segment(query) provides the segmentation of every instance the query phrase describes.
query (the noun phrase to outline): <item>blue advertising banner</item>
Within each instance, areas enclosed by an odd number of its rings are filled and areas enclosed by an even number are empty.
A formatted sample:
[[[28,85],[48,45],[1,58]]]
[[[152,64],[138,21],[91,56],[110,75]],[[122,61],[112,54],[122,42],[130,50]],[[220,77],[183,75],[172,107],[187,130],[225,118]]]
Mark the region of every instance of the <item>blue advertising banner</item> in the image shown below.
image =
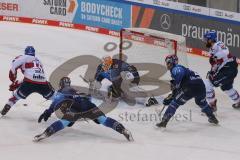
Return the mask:
[[[95,26],[108,29],[113,30],[119,31],[122,28],[127,28],[131,26],[131,5],[117,2],[114,2],[106,0],[78,0],[78,7],[77,11],[73,20],[73,23],[89,25],[90,26]]]

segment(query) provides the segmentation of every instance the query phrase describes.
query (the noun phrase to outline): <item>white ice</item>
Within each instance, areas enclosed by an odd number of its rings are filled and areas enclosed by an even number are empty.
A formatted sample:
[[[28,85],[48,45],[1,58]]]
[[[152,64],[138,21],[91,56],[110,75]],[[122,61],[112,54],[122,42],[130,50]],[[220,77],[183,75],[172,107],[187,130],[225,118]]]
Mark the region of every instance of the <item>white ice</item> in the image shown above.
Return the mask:
[[[217,89],[216,91],[218,99],[218,111],[217,116],[220,122],[220,126],[214,126],[208,123],[206,117],[201,115],[200,110],[192,101],[188,102],[185,106],[180,107],[176,114],[178,117],[169,123],[167,128],[164,132],[154,129],[155,120],[150,120],[150,115],[157,115],[156,110],[161,108],[161,106],[149,108],[145,108],[139,105],[133,106],[128,106],[122,101],[115,110],[107,115],[118,120],[126,126],[133,134],[135,141],[131,144],[121,135],[108,128],[96,124],[92,122],[79,122],[72,127],[58,133],[40,143],[36,143],[32,142],[33,137],[37,134],[41,133],[46,127],[56,120],[55,114],[47,123],[37,123],[38,116],[47,108],[50,102],[45,102],[43,98],[36,94],[32,95],[26,100],[19,101],[6,117],[0,120],[0,160],[16,160],[20,159],[31,160],[67,160],[93,159],[104,160],[110,159],[121,160],[127,159],[138,160],[174,160],[178,159],[193,160],[240,160],[240,111],[232,109],[230,100],[226,97],[224,93]],[[108,42],[118,42],[119,39],[90,32],[53,27],[5,22],[0,22],[0,66],[1,70],[0,75],[1,87],[0,94],[2,108],[12,93],[7,90],[10,83],[8,79],[8,73],[11,61],[16,56],[23,53],[25,46],[32,45],[37,49],[37,55],[43,62],[45,69],[49,76],[54,69],[69,59],[81,55],[94,55],[98,57],[108,54],[114,55],[118,51],[107,53],[103,50],[103,46]],[[204,77],[209,68],[208,59],[192,55],[188,57],[189,63],[189,67],[198,72]],[[74,84],[87,85],[77,76],[80,74],[84,75],[84,70],[75,71],[71,76]],[[235,79],[235,88],[240,90],[239,82],[240,76]],[[133,115],[139,115],[139,118]]]

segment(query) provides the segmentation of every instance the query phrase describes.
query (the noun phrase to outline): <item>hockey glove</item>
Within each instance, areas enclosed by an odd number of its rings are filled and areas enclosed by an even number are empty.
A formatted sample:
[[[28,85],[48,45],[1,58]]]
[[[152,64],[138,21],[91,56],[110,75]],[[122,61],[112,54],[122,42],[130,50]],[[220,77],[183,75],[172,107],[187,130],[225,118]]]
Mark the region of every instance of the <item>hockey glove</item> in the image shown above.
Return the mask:
[[[14,74],[10,69],[9,73],[9,77],[10,81],[14,82],[16,80],[17,76],[17,72]]]
[[[210,80],[212,83],[214,79],[214,72],[212,71],[208,71],[206,78]]]
[[[169,105],[174,98],[174,94],[170,93],[172,94],[167,95],[169,96],[167,97],[163,100],[163,104],[167,106],[168,105]]]
[[[42,123],[41,122],[44,118],[44,121],[47,121],[51,115],[52,114],[51,110],[47,109],[44,111],[45,112],[41,114],[38,120],[38,123]]]
[[[21,84],[21,82],[20,84],[18,80],[14,82],[10,85],[9,86],[9,91],[15,91]]]

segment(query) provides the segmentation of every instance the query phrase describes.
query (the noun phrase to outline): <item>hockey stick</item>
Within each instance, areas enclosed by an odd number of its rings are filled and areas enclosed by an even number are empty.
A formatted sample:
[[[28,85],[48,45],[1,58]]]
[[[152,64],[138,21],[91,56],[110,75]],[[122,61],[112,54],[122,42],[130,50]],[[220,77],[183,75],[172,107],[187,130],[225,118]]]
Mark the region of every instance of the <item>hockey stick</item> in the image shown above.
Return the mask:
[[[164,110],[166,106],[167,105],[163,105],[163,107],[160,111],[159,113],[157,109],[156,112],[158,112],[158,115],[161,119],[161,115]]]

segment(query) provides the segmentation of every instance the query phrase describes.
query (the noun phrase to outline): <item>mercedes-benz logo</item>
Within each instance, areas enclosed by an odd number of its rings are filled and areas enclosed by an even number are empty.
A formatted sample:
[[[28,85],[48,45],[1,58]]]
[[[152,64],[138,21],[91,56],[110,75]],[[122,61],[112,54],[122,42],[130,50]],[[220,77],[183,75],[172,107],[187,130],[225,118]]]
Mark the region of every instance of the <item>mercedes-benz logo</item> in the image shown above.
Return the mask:
[[[165,14],[164,13],[161,17],[160,21],[161,27],[162,29],[167,30],[171,27],[171,19],[169,15]]]

